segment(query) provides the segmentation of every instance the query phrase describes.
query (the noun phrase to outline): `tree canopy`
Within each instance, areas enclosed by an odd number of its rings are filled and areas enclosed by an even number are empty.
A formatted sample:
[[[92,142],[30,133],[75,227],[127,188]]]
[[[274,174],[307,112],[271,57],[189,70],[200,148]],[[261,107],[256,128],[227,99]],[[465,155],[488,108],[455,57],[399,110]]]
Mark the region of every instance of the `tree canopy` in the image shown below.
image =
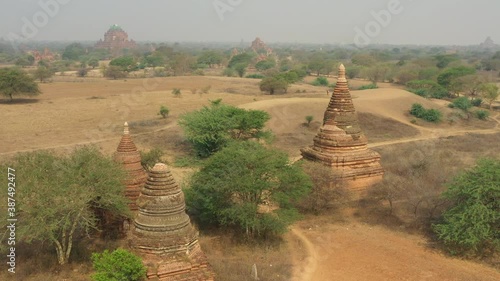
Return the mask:
[[[433,228],[439,238],[445,245],[450,252],[457,254],[484,254],[490,251],[496,251],[500,250],[500,159],[483,159],[478,161],[477,166],[459,175],[452,182],[443,196],[452,202],[452,206],[443,214],[442,221],[434,225]]]
[[[75,237],[96,228],[96,222],[95,209],[108,210],[117,215],[128,215],[127,200],[124,196],[123,178],[127,177],[122,167],[110,158],[104,156],[94,147],[84,147],[76,150],[67,156],[60,157],[45,151],[19,154],[8,166],[15,169],[17,190],[15,195],[17,212],[19,220],[23,222],[16,226],[16,233],[19,241],[30,243],[34,241],[49,242],[54,245],[59,263],[64,264],[68,262]],[[0,177],[1,186],[7,186],[8,177]],[[2,171],[7,171],[7,165],[1,166]],[[5,197],[2,201],[8,202]],[[1,196],[6,196],[5,191]]]
[[[198,218],[202,224],[214,224],[226,227],[233,227],[241,232],[254,237],[280,234],[286,231],[287,226],[298,218],[298,213],[294,206],[294,202],[308,193],[312,185],[311,181],[299,166],[290,164],[286,153],[266,148],[254,141],[232,143],[208,159],[204,166],[193,177],[191,181],[191,188],[185,190],[188,210]]]
[[[46,81],[46,79],[51,78],[53,75],[54,74],[52,70],[47,67],[43,66],[39,66],[35,71],[33,74],[34,77],[42,82]]]
[[[232,140],[245,140],[253,138],[263,138],[270,135],[263,130],[265,124],[270,118],[269,114],[263,111],[255,110],[247,110],[224,104],[220,104],[220,100],[212,102],[211,106],[206,106],[202,109],[185,114],[180,117],[179,122],[184,131],[185,136],[193,145],[198,156],[203,157],[207,157],[224,147]]]
[[[284,77],[278,76],[270,76],[272,77],[267,77],[263,79],[260,83],[260,90],[263,91],[268,92],[272,95],[276,93],[277,92],[282,92],[286,93],[287,89],[288,89],[289,83]]]
[[[135,59],[131,56],[121,56],[123,57],[119,57],[110,61],[109,65],[111,66],[115,66],[120,68],[120,70],[129,72],[132,71],[137,70],[137,63]]]
[[[62,58],[66,60],[70,60],[77,61],[81,59],[81,57],[85,55],[85,51],[86,51],[84,47],[81,43],[72,43],[65,48],[62,55]]]
[[[32,77],[22,70],[17,68],[0,68],[0,94],[7,97],[12,101],[15,96],[35,96],[41,93],[37,84]]]

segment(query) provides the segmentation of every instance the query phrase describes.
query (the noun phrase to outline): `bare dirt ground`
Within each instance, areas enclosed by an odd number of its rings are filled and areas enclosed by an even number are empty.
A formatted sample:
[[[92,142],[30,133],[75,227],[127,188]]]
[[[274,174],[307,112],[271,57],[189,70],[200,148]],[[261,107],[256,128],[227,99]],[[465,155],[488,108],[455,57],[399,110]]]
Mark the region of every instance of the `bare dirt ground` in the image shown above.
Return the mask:
[[[213,100],[222,98],[223,102],[247,108],[266,110],[272,117],[268,125],[276,135],[275,146],[288,152],[291,157],[298,157],[300,147],[312,144],[312,140],[320,125],[329,99],[324,88],[302,84],[294,85],[286,95],[263,95],[258,89],[258,80],[220,77],[175,77],[171,78],[114,80],[96,79],[75,79],[71,81],[41,84],[43,94],[35,100],[26,100],[12,104],[0,102],[0,117],[2,121],[2,133],[0,137],[0,161],[7,159],[19,151],[50,149],[63,152],[82,144],[98,144],[105,153],[112,153],[120,140],[123,121],[129,121],[134,139],[141,150],[160,145],[168,155],[179,155],[178,149],[185,149],[181,131],[177,124],[179,115],[199,108]],[[426,241],[420,236],[414,236],[389,230],[381,226],[371,226],[351,218],[341,223],[322,221],[317,223],[313,217],[294,225],[286,239],[294,254],[290,258],[295,261],[294,280],[492,280],[500,280],[500,272],[477,263],[450,258],[426,247]],[[352,91],[353,100],[359,113],[362,126],[371,141],[370,147],[381,147],[393,144],[463,135],[472,132],[479,134],[490,134],[499,132],[499,114],[494,114],[490,121],[458,122],[452,125],[446,122],[436,125],[420,121],[413,125],[408,110],[416,101],[428,108],[438,108],[451,115],[452,110],[441,104],[425,99],[402,90],[389,88],[385,85],[378,90]],[[157,115],[160,105],[166,105],[172,111],[166,120]],[[173,168],[173,172],[180,182],[190,169]],[[178,98],[171,94],[172,88],[180,88],[183,94]],[[312,115],[314,120],[309,127],[304,125],[306,115]],[[212,90],[207,94],[199,94],[199,90],[210,85]],[[295,94],[300,89],[307,89],[306,93]]]
[[[292,227],[292,233],[297,237],[302,240],[308,255],[304,262],[295,268],[293,281],[349,280],[447,280],[454,281],[461,280],[465,281],[474,280],[500,280],[500,273],[496,270],[484,265],[445,256],[436,250],[430,249],[426,246],[428,242],[420,236],[392,231],[380,226],[374,226],[355,221],[348,221],[337,223],[326,223],[314,218],[309,218]]]

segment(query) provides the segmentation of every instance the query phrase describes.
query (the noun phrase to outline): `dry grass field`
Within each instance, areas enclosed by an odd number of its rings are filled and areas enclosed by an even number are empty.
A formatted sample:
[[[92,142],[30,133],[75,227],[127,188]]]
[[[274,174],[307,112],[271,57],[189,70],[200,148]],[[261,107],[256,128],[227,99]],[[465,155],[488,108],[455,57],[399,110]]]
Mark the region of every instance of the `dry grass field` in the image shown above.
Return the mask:
[[[273,146],[289,153],[290,157],[299,157],[299,149],[310,144],[320,125],[329,99],[325,87],[315,87],[305,83],[293,85],[286,94],[272,96],[261,93],[258,88],[259,80],[239,78],[190,76],[143,79],[111,80],[93,78],[63,78],[52,83],[40,84],[43,94],[35,99],[20,99],[11,104],[0,99],[0,117],[2,121],[0,140],[0,161],[6,161],[17,152],[48,149],[63,153],[79,145],[96,144],[107,154],[111,154],[118,144],[124,122],[129,121],[134,140],[140,151],[158,147],[166,151],[165,162],[170,163],[191,153],[176,122],[180,115],[209,104],[211,100],[221,99],[226,103],[249,109],[258,109],[268,111],[272,117],[267,127],[276,134]],[[409,234],[383,223],[383,216],[370,216],[365,212],[349,208],[338,214],[309,217],[293,226],[292,231],[285,236],[284,241],[262,246],[237,244],[222,235],[211,233],[201,237],[200,242],[215,270],[222,276],[219,280],[247,280],[250,275],[252,263],[257,265],[262,280],[500,280],[500,273],[492,268],[478,263],[449,258],[429,246],[421,234]],[[403,158],[408,150],[431,145],[435,149],[446,148],[456,151],[455,156],[462,159],[463,167],[470,166],[477,157],[483,155],[500,155],[498,144],[500,135],[498,112],[493,112],[489,121],[472,120],[449,123],[445,117],[454,113],[445,104],[426,99],[383,83],[379,89],[351,92],[363,128],[372,147],[384,155],[399,153]],[[48,273],[39,273],[19,280],[56,280],[84,280],[90,271],[87,263],[80,266],[73,264],[58,273],[51,266]],[[421,121],[413,122],[408,110],[415,101],[429,108],[439,108],[445,113],[444,122],[436,125]],[[172,167],[174,176],[181,184],[192,169]],[[157,114],[162,104],[170,108],[170,115],[165,120]],[[175,97],[171,92],[173,88],[181,88],[181,97]],[[313,115],[313,121],[308,127],[304,121],[307,115]],[[369,84],[365,81],[352,81],[351,85]],[[209,93],[201,93],[201,89],[210,85]],[[0,274],[1,281],[6,276]]]

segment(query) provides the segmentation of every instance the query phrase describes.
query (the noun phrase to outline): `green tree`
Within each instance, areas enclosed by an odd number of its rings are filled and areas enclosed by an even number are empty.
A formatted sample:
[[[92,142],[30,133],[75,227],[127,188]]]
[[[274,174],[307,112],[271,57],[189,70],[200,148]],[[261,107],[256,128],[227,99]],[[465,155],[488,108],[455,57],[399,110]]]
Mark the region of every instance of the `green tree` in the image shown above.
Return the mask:
[[[289,84],[285,79],[278,77],[266,77],[261,81],[259,86],[261,91],[268,92],[272,95],[279,91],[286,93],[286,92],[288,88]]]
[[[268,235],[278,235],[284,233],[289,225],[298,218],[298,213],[292,204],[308,193],[312,185],[310,179],[298,165],[290,165],[287,154],[273,149],[268,149],[256,142],[247,141],[233,143],[211,157],[201,169],[193,177],[191,181],[191,188],[185,190],[188,211],[197,216],[202,224],[214,224],[226,227],[233,227],[250,237],[262,237]]]
[[[432,226],[437,235],[438,239],[442,241],[450,252],[456,254],[484,254],[488,251],[500,251],[500,159],[480,159],[474,168],[466,171],[454,178],[443,196],[452,202],[452,206],[444,213],[441,222]]]
[[[325,53],[321,52],[317,53],[314,53],[311,57],[309,61],[308,67],[310,71],[315,72],[318,77],[323,71],[327,65],[327,57]]]
[[[310,126],[310,124],[313,120],[315,118],[311,115],[307,115],[309,116],[305,116],[305,118],[307,126]]]
[[[15,96],[35,96],[40,94],[39,88],[37,84],[32,77],[28,75],[25,71],[17,68],[0,68],[0,94],[7,97],[12,101]]]
[[[247,66],[245,63],[237,63],[239,64],[235,64],[233,67],[237,73],[239,77],[243,77],[245,75]]]
[[[34,78],[38,79],[41,82],[43,82],[52,77],[54,73],[53,72],[52,70],[48,68],[43,66],[39,66],[35,71],[33,74]]]
[[[437,67],[442,69],[448,66],[451,62],[456,61],[460,60],[459,59],[458,55],[454,54],[449,54],[451,55],[436,55],[435,58],[437,62],[436,65]]]
[[[197,62],[199,64],[205,64],[209,66],[211,69],[214,65],[218,65],[221,64],[224,57],[219,51],[213,50],[207,50],[209,51],[205,51],[198,57]]]
[[[256,63],[255,68],[260,71],[262,71],[270,69],[275,67],[276,66],[276,62],[274,59],[270,58],[269,59],[263,60]]]
[[[125,71],[128,72],[133,71],[138,69],[136,60],[131,56],[123,56],[114,59],[110,61],[109,65],[112,66],[119,67],[121,71]]]
[[[179,125],[183,128],[186,138],[192,143],[197,154],[201,157],[207,157],[223,148],[232,140],[245,140],[255,138],[265,138],[270,135],[263,130],[265,124],[270,118],[269,114],[263,111],[255,110],[247,110],[228,105],[212,102],[211,106],[206,106],[200,110],[191,112],[183,115],[179,118]]]
[[[75,237],[79,233],[84,234],[97,227],[95,209],[107,210],[116,215],[128,215],[127,199],[123,196],[124,188],[123,180],[127,176],[122,167],[110,158],[104,156],[94,147],[84,147],[74,151],[68,156],[60,157],[45,151],[19,154],[15,158],[8,166],[16,169],[16,184],[23,187],[16,190],[16,209],[19,220],[23,222],[16,226],[16,232],[18,240],[28,243],[36,241],[53,243],[56,251],[58,262],[62,265],[68,262]],[[3,186],[7,186],[6,178],[1,176],[0,181]],[[1,167],[2,171],[7,171],[7,167]]]
[[[34,63],[35,58],[31,55],[29,53],[18,58],[15,62],[16,66],[25,67],[33,65]]]
[[[95,58],[91,58],[88,62],[88,65],[94,69],[99,66],[99,60]]]
[[[236,64],[240,64],[241,63],[245,64],[245,66],[248,66],[251,62],[253,58],[253,55],[249,53],[241,53],[243,54],[239,54],[232,57],[229,62],[228,65],[229,68],[233,68]]]
[[[139,281],[144,279],[146,274],[147,269],[143,264],[141,258],[126,250],[121,248],[119,248],[110,253],[107,249],[101,253],[93,253],[92,256],[93,267],[96,272],[91,277],[93,281]]]
[[[79,61],[85,54],[86,50],[82,44],[80,43],[72,43],[65,48],[62,55],[62,58],[66,60]]]
[[[162,105],[161,106],[158,114],[162,116],[162,118],[167,118],[170,111],[166,106]]]
[[[493,102],[499,97],[500,93],[499,89],[497,85],[492,83],[486,83],[481,86],[479,90],[481,96],[488,102],[490,110],[492,109]]]
[[[451,85],[453,81],[459,77],[472,74],[475,74],[476,70],[473,68],[462,66],[458,66],[460,67],[455,67],[444,70],[441,74],[438,75],[437,80],[438,84],[448,89],[449,90]]]
[[[459,97],[455,99],[452,102],[453,107],[456,108],[460,109],[466,113],[468,119],[469,117],[469,111],[471,107],[472,109],[472,104],[470,100],[466,97]]]

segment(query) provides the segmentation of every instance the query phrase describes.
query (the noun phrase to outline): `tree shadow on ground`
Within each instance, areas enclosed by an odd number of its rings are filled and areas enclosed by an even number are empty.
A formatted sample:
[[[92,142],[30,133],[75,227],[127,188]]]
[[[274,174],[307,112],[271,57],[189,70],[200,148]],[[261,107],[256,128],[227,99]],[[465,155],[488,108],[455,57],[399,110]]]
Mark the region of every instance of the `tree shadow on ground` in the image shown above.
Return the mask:
[[[29,104],[38,103],[39,101],[39,99],[12,99],[14,100],[6,99],[0,99],[0,104],[4,104],[8,105],[15,104]]]

